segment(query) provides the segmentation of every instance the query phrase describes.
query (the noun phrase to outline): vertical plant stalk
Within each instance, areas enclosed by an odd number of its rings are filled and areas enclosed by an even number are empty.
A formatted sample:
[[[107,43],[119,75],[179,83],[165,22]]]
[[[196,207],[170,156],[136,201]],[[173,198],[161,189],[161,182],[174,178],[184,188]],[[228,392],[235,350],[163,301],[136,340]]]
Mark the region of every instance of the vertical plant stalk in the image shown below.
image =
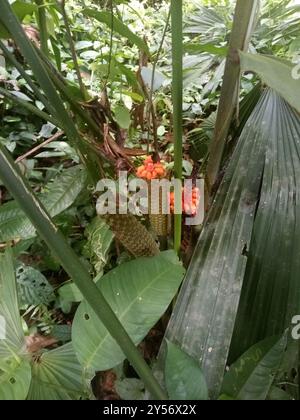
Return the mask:
[[[183,134],[182,125],[182,110],[183,78],[183,39],[182,6],[182,0],[171,0],[172,41],[172,88],[173,110],[173,127],[174,149],[174,175],[176,179],[182,180],[182,159],[183,155],[182,150],[182,138]],[[177,253],[179,253],[181,245],[182,223],[182,214],[174,214],[174,248]]]
[[[149,100],[147,120],[149,125],[147,142],[148,146],[147,152],[149,153],[150,133],[150,120],[152,117],[153,130],[154,150],[157,156],[158,156],[159,151],[157,135],[157,129],[155,111],[153,101],[154,85],[155,77],[155,73],[157,65],[162,49],[166,35],[169,26],[171,14],[171,6],[168,13],[167,19],[164,30],[161,40],[153,65],[152,73],[151,78],[151,83],[149,95]]]
[[[42,111],[38,108],[31,104],[31,103],[16,96],[9,91],[0,87],[0,94],[19,105],[31,113],[46,121],[46,122],[50,122],[57,127],[61,126],[60,125],[56,118],[50,116],[46,113]]]
[[[47,99],[41,92],[38,87],[33,81],[29,75],[26,72],[22,65],[18,62],[14,56],[8,49],[5,45],[1,39],[0,42],[0,48],[2,51],[6,59],[15,67],[32,90],[36,97],[38,99],[42,102],[47,110],[53,115],[55,114],[55,109],[54,111]]]
[[[237,0],[233,25],[229,43],[229,51],[226,63],[217,117],[213,139],[211,144],[210,153],[207,169],[207,185],[210,192],[217,179],[221,164],[227,138],[234,111],[238,103],[238,99],[240,79],[240,64],[238,50],[248,50],[250,38],[258,7],[259,0]]]
[[[114,26],[114,11],[113,0],[110,0],[110,3],[111,23],[110,37],[109,44],[109,51],[108,66],[107,73],[104,84],[103,91],[105,91],[108,83],[111,71],[112,59],[113,44]]]
[[[89,113],[85,111],[69,92],[67,86],[66,81],[62,75],[58,72],[49,59],[48,59],[36,48],[36,52],[43,63],[48,74],[54,85],[66,102],[68,102],[75,115],[79,116],[83,122],[87,124],[89,127],[100,140],[102,139],[103,135],[101,128],[91,117]]]
[[[19,172],[6,149],[0,145],[0,177],[8,189],[19,205],[34,225],[37,231],[53,253],[57,256],[63,267],[73,280],[94,312],[103,323],[109,332],[116,341],[143,381],[145,385],[154,398],[162,400],[168,398],[154,377],[150,369],[106,300],[73,250],[64,236],[54,224],[44,207],[34,195],[28,186],[25,179]]]
[[[0,21],[5,27],[11,35],[28,63],[35,77],[55,111],[54,117],[61,122],[61,127],[65,132],[70,141],[73,142],[81,158],[87,169],[91,179],[95,184],[98,180],[99,168],[96,156],[89,151],[87,146],[81,137],[74,122],[65,107],[63,102],[57,92],[48,74],[36,51],[26,35],[19,21],[12,10],[11,6],[7,0],[2,0],[1,5]]]
[[[87,99],[86,89],[82,78],[78,62],[77,55],[73,39],[72,34],[69,23],[68,17],[65,6],[65,0],[61,0],[61,10],[64,23],[68,41],[70,48],[71,53],[73,62],[77,77],[80,89],[82,96],[83,99]]]
[[[40,35],[40,43],[42,52],[47,56],[49,56],[48,42],[49,36],[48,37],[47,21],[45,1],[43,0],[35,0],[36,3],[38,7],[37,17]]]

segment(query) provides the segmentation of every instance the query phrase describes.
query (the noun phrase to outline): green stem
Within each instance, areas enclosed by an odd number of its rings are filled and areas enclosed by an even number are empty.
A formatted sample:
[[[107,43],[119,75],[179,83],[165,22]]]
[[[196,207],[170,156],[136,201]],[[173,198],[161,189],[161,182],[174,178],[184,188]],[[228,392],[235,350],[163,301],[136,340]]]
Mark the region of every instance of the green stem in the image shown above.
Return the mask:
[[[56,120],[56,118],[50,116],[46,113],[42,111],[30,103],[18,97],[5,89],[0,87],[0,94],[13,101],[37,116],[42,119],[46,121],[48,121],[55,125],[56,127],[60,127],[60,123]]]
[[[52,114],[53,114],[53,109],[51,105],[45,97],[41,92],[40,90],[32,80],[30,76],[27,74],[22,65],[18,62],[14,56],[8,49],[3,42],[3,41],[0,40],[0,48],[2,51],[7,60],[16,68],[23,78],[27,83],[34,93],[37,99],[39,99],[44,105],[47,110]]]
[[[150,368],[144,360],[124,328],[101,292],[94,283],[88,272],[61,232],[56,227],[45,209],[29,188],[25,179],[18,171],[7,150],[2,146],[0,146],[0,177],[10,192],[33,224],[44,241],[60,261],[65,270],[70,276],[78,287],[85,299],[112,336],[116,341],[143,381],[145,385],[154,398],[161,400],[167,399],[166,395],[153,375]]]
[[[45,3],[44,0],[35,0],[36,3],[38,7],[37,18],[39,28],[40,38],[41,49],[46,56],[49,56],[48,42],[49,36],[48,37],[47,22]]]
[[[87,99],[87,95],[85,86],[83,82],[78,62],[77,55],[73,39],[72,34],[69,23],[68,17],[65,6],[65,0],[61,0],[61,10],[65,27],[67,37],[70,48],[71,53],[74,66],[76,72],[79,85],[83,100]]]
[[[84,110],[72,96],[69,92],[66,82],[62,75],[58,72],[50,61],[37,50],[38,55],[43,62],[47,71],[47,72],[53,83],[64,99],[69,103],[71,108],[75,114],[79,116],[84,123],[86,123],[96,136],[101,139],[103,136],[101,129],[91,117],[89,113]]]
[[[182,138],[183,134],[182,123],[182,105],[183,83],[183,45],[182,10],[182,0],[171,0],[172,39],[172,69],[173,73],[172,80],[173,117],[174,156],[174,174],[176,179],[182,180],[182,160],[183,156],[182,149]],[[179,253],[181,245],[182,223],[182,214],[174,214],[174,247],[176,252]]]
[[[149,95],[148,116],[147,118],[149,126],[148,130],[147,145],[148,151],[149,153],[150,133],[150,120],[152,115],[153,132],[154,148],[157,155],[159,151],[157,135],[157,128],[155,118],[155,112],[153,102],[154,83],[155,79],[155,73],[160,54],[163,46],[167,31],[169,26],[171,14],[171,6],[168,13],[167,19],[162,37],[153,65],[152,73],[151,78],[151,83]]]
[[[237,0],[235,13],[232,31],[229,43],[229,51],[226,63],[218,111],[217,119],[215,127],[214,136],[210,148],[210,155],[207,170],[207,177],[209,189],[215,184],[220,168],[227,138],[234,111],[238,103],[240,78],[240,63],[238,54],[238,50],[244,50],[248,49],[252,28],[258,4],[258,0]]]

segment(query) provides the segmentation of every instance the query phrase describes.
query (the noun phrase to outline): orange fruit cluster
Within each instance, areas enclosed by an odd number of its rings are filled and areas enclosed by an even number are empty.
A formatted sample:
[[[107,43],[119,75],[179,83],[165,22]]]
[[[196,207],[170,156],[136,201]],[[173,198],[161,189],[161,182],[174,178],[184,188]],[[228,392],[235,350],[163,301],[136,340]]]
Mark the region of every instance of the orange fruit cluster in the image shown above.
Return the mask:
[[[149,156],[144,160],[144,164],[137,168],[137,176],[140,178],[147,180],[157,179],[166,177],[166,170],[162,164],[160,163],[154,163],[152,158],[153,157]]]
[[[191,201],[187,202],[185,202],[185,190],[186,189],[182,188],[182,205],[183,213],[191,216],[195,216],[196,215],[200,200],[200,192],[198,188],[194,187],[192,190],[191,199]],[[171,191],[170,196],[170,209],[172,213],[174,213],[175,205],[175,193]]]

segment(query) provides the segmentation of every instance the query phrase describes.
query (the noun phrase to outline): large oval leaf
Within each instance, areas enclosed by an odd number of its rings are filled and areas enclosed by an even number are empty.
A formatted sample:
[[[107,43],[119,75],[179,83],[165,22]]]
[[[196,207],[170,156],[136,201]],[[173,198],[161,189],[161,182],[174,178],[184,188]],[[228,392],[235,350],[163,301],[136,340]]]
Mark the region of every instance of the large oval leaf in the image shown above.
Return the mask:
[[[179,347],[167,340],[167,353],[165,365],[165,381],[169,397],[173,400],[208,400],[208,391],[205,379],[198,362],[186,353]]]
[[[287,342],[286,334],[282,337],[271,337],[253,346],[235,363],[231,367],[229,371],[225,376],[222,388],[222,393],[239,400],[265,400],[270,390],[277,370],[281,362]]]
[[[87,172],[79,165],[66,170],[65,170],[46,186],[44,192],[39,197],[51,216],[54,217],[71,206],[85,185],[87,178]],[[19,207],[15,201],[7,203],[0,206],[0,242],[6,242],[17,238],[22,239],[30,238],[35,236],[35,230],[33,226],[22,210]]]
[[[18,289],[18,293],[20,305],[33,305],[33,306],[42,304],[47,305],[55,300],[54,290],[52,286],[48,281],[46,277],[38,270],[37,270],[32,267],[22,264],[16,269],[16,274]]]
[[[140,258],[121,265],[102,277],[98,283],[99,288],[134,342],[138,344],[164,313],[178,289],[185,271],[173,252],[168,251],[151,258]],[[113,367],[125,359],[125,355],[104,326],[89,307],[86,302],[82,302],[76,313],[72,331],[74,348],[83,367],[88,370],[106,370]]]

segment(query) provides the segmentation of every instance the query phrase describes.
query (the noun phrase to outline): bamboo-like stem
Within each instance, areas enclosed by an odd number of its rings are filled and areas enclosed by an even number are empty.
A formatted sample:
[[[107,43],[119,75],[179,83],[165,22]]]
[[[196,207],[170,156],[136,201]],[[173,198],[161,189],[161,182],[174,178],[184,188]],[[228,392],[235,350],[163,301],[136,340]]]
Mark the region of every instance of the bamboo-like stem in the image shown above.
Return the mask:
[[[77,55],[72,35],[66,10],[65,5],[65,0],[61,0],[60,4],[61,6],[61,10],[64,23],[67,37],[70,48],[71,53],[73,62],[77,77],[79,85],[83,100],[87,99],[86,90],[85,86],[83,82],[78,62]]]
[[[7,150],[2,146],[0,146],[0,177],[12,195],[31,221],[42,238],[51,250],[57,257],[66,271],[70,276],[78,287],[87,302],[112,336],[116,341],[143,381],[145,385],[154,398],[161,400],[167,399],[166,395],[153,375],[149,367],[130,338],[103,295],[93,281],[88,272],[75,253],[64,236],[54,224],[44,207],[34,195],[28,186],[26,180],[19,172],[15,164],[12,160]]]
[[[60,122],[55,118],[49,115],[25,100],[18,97],[5,89],[0,87],[0,94],[11,100],[26,109],[40,118],[46,121],[48,121],[55,125],[56,127],[60,127]]]
[[[62,96],[69,104],[74,113],[80,117],[83,122],[87,124],[87,125],[93,132],[98,138],[102,138],[103,134],[100,128],[96,123],[91,117],[88,112],[85,111],[72,96],[69,92],[64,78],[61,74],[59,74],[53,65],[40,51],[36,50],[37,53],[45,66],[47,72],[53,83]]]
[[[42,52],[47,56],[49,56],[48,41],[49,37],[48,35],[47,22],[45,4],[44,0],[35,0],[36,3],[38,7],[38,11],[37,13],[40,38],[40,43]]]
[[[32,90],[36,97],[38,99],[42,102],[47,110],[52,114],[53,114],[53,109],[51,105],[46,98],[41,92],[39,89],[28,74],[27,74],[22,65],[18,62],[14,56],[8,49],[5,45],[1,39],[0,42],[0,48],[2,51],[7,60],[15,67]]]
[[[103,89],[101,90],[105,91],[108,83],[111,72],[112,57],[113,49],[113,45],[114,25],[114,9],[113,0],[111,0],[109,1],[109,5],[111,16],[111,23],[109,45],[109,50],[108,67],[106,77],[104,83]]]
[[[157,65],[165,39],[169,25],[170,21],[171,13],[171,6],[167,16],[167,19],[162,37],[159,47],[157,51],[152,70],[151,81],[149,96],[148,113],[147,118],[149,126],[148,131],[148,135],[147,142],[148,148],[147,152],[149,152],[150,134],[150,120],[152,117],[153,132],[154,150],[158,156],[159,150],[157,135],[157,127],[155,117],[155,111],[153,103],[153,95],[154,89],[155,73]]]
[[[171,0],[172,41],[172,88],[173,110],[173,126],[174,148],[174,174],[176,179],[182,180],[182,160],[183,156],[182,149],[182,138],[183,134],[182,123],[182,104],[183,82],[183,45],[182,10],[182,0]],[[182,223],[182,214],[174,214],[174,248],[177,253],[179,253],[181,245]]]
[[[237,0],[233,25],[229,43],[229,51],[226,63],[217,117],[214,134],[210,149],[210,155],[207,168],[207,184],[210,191],[215,183],[219,172],[227,138],[234,111],[238,103],[240,76],[240,64],[238,50],[244,50],[248,49],[252,29],[258,5],[258,0]]]

